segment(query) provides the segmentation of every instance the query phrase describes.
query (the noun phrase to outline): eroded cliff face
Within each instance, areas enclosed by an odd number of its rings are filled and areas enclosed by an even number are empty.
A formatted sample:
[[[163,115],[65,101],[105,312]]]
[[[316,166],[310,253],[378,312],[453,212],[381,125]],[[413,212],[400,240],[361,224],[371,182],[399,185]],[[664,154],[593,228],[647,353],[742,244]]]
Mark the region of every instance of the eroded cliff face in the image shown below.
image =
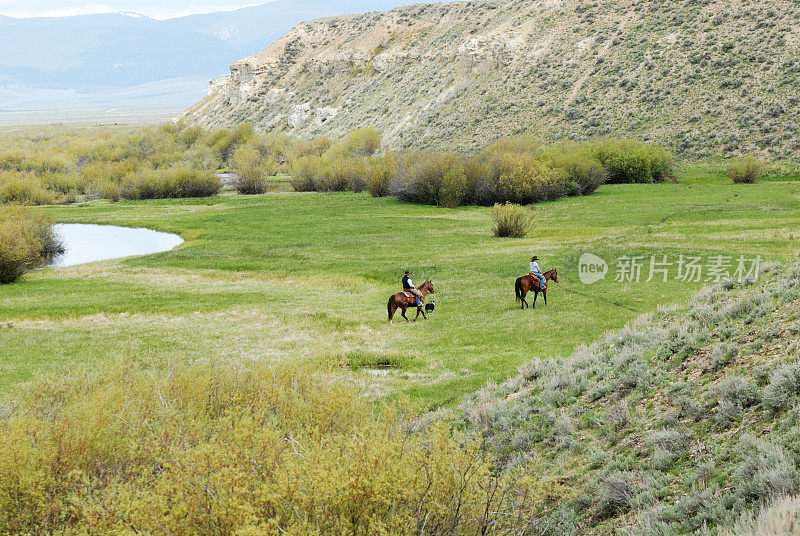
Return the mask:
[[[385,12],[324,19],[301,24],[266,49],[231,65],[231,74],[210,84],[207,97],[182,115],[187,122],[214,127],[249,121],[264,130],[287,130],[300,135],[338,135],[365,125],[383,130],[391,147],[475,148],[506,134],[533,133],[547,139],[576,138],[612,135],[659,141],[687,153],[762,151],[780,155],[800,154],[797,119],[800,108],[800,12],[787,1],[759,2],[711,0],[701,2],[545,0],[414,5]]]

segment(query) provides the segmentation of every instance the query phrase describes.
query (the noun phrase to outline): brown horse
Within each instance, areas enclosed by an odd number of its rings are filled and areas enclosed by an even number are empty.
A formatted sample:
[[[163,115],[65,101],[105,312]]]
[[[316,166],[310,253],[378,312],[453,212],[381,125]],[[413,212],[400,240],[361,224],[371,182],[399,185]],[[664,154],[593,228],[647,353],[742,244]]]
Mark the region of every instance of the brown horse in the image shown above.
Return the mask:
[[[523,310],[526,306],[530,307],[525,299],[528,292],[535,291],[533,307],[535,309],[536,300],[540,292],[544,295],[545,305],[547,305],[547,281],[552,279],[557,283],[559,282],[556,269],[553,269],[541,274],[545,277],[545,287],[541,290],[538,278],[528,275],[517,278],[515,285],[516,301],[521,301]]]
[[[423,305],[419,307],[416,307],[416,299],[415,297],[408,298],[404,292],[398,293],[390,297],[387,305],[388,311],[388,318],[391,323],[397,308],[401,308],[401,314],[408,322],[409,320],[406,316],[406,311],[408,307],[413,307],[417,308],[417,314],[414,320],[416,321],[421,312],[424,319],[427,319],[424,309],[424,298],[428,292],[435,293],[431,280],[428,280],[416,289],[422,294],[421,302]]]

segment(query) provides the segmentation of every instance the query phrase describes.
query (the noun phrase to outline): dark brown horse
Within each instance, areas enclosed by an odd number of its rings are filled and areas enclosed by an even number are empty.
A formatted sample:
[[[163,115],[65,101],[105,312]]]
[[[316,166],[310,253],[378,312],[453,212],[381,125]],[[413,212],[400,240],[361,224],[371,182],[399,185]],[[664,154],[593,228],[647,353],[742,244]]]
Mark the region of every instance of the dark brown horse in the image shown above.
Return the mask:
[[[424,305],[424,298],[428,292],[435,293],[431,280],[428,280],[417,288],[422,295],[421,307],[416,307],[416,300],[415,296],[410,298],[406,296],[405,292],[398,293],[390,297],[387,305],[389,322],[391,322],[397,309],[400,308],[402,316],[408,321],[410,320],[406,317],[406,310],[410,307],[415,307],[417,308],[417,314],[414,320],[418,318],[421,312],[425,320],[427,318],[423,309]]]
[[[527,275],[517,278],[515,286],[516,299],[522,303],[522,308],[530,307],[525,299],[528,292],[531,291],[535,292],[533,306],[535,309],[536,300],[540,292],[544,295],[545,305],[547,305],[547,281],[552,280],[557,283],[559,282],[556,269],[553,269],[541,274],[545,277],[545,285],[544,289],[540,288],[540,282],[535,276]]]

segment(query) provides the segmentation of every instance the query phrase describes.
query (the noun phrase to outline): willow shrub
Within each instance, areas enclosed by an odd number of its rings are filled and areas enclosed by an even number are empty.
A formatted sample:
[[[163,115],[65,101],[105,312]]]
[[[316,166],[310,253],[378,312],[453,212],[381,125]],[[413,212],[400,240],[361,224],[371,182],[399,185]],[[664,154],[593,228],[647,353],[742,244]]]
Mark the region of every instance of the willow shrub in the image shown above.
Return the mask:
[[[364,158],[307,155],[299,158],[288,167],[290,172],[295,178],[289,182],[297,191],[339,192],[348,190],[356,192],[360,192],[368,189],[372,171],[372,164],[368,165]]]
[[[590,143],[588,146],[593,155],[605,168],[608,174],[608,183],[648,183],[659,182],[665,179],[671,171],[673,163],[673,155],[665,149],[655,144],[646,144],[632,139],[624,139],[620,140],[609,140]]]
[[[538,202],[554,200],[564,196],[567,192],[566,181],[560,176],[558,172],[538,157],[528,154],[505,153],[494,156],[490,164],[490,176],[489,187],[497,202],[509,202],[524,205]]]
[[[334,145],[331,150],[336,155],[348,157],[367,157],[376,154],[381,148],[381,142],[382,136],[381,132],[373,128],[365,127],[353,131],[343,138],[342,141]]]
[[[397,167],[396,156],[393,152],[389,152],[379,157],[372,158],[364,160],[363,169],[366,190],[374,197],[383,197],[389,195],[389,183],[395,175]]]
[[[557,485],[541,484],[515,472],[499,477],[489,464],[478,437],[458,437],[446,424],[438,423],[423,432],[413,430],[395,410],[373,408],[352,386],[300,365],[274,367],[260,363],[237,364],[227,361],[218,365],[177,363],[145,369],[130,362],[98,370],[78,370],[62,377],[39,378],[0,416],[0,533],[6,534],[197,534],[459,534],[468,535],[524,528],[526,518],[538,515],[558,496]]]
[[[21,148],[0,153],[0,169],[3,170],[23,172],[25,171],[43,173],[65,173],[70,171],[74,168],[76,161],[76,156],[67,153],[54,151],[37,151],[33,149],[22,150]]]
[[[527,135],[516,135],[502,138],[494,142],[484,149],[482,153],[486,157],[490,158],[497,155],[513,153],[518,154],[537,154],[542,151],[543,145],[540,139],[536,137]]]
[[[315,179],[321,172],[324,162],[323,158],[318,155],[304,155],[298,157],[289,164],[288,171],[293,178],[289,181],[292,187],[297,191],[306,192],[316,190]]]
[[[474,158],[452,153],[439,153],[421,152],[407,155],[389,185],[389,193],[403,201],[452,207],[473,202],[476,187],[482,178],[483,168],[475,163]]]
[[[759,160],[752,157],[745,157],[743,158],[733,159],[729,164],[726,171],[727,175],[732,179],[734,183],[755,183],[763,176],[765,169],[764,163]]]
[[[246,143],[255,136],[254,126],[244,123],[232,129],[227,129],[223,128],[212,130],[200,138],[199,142],[211,148],[221,160],[226,161],[230,158],[237,147]]]
[[[257,194],[264,193],[268,187],[268,177],[273,176],[277,170],[277,164],[269,157],[261,153],[257,147],[249,144],[239,147],[234,153],[232,159],[232,168],[235,174],[232,185],[239,194]]]
[[[157,169],[146,169],[126,175],[119,183],[119,194],[121,198],[134,200],[141,199],[204,197],[217,194],[221,188],[221,181],[214,173],[198,170],[194,170],[180,166]]]
[[[27,272],[32,270],[44,264],[49,258],[63,250],[58,239],[52,231],[52,220],[44,213],[38,210],[11,205],[0,206],[0,284],[6,284],[14,282]]]
[[[511,203],[495,204],[492,210],[492,215],[494,222],[493,234],[497,237],[504,237],[521,238],[525,237],[533,221],[533,212],[519,205]]]
[[[557,172],[565,184],[566,195],[590,195],[608,180],[608,171],[596,157],[592,155],[586,144],[573,143],[561,143],[549,148],[541,155],[541,159]]]
[[[32,205],[41,205],[53,203],[56,199],[56,194],[45,187],[40,179],[32,173],[28,172],[21,173],[17,172],[0,172],[0,203],[9,204]]]

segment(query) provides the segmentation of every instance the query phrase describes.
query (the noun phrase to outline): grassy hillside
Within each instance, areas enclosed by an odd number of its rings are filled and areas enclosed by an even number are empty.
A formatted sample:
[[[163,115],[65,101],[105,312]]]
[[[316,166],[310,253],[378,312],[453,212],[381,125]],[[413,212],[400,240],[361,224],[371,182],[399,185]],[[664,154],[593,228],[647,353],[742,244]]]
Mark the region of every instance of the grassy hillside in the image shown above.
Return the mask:
[[[187,121],[208,125],[228,125],[247,120],[267,130],[288,128],[300,134],[340,134],[369,123],[386,132],[393,146],[476,148],[504,135],[525,132],[552,139],[626,135],[661,142],[684,154],[759,152],[783,156],[798,155],[797,85],[800,17],[794,3],[787,0],[646,2],[573,0],[536,2],[510,0],[411,6],[381,13],[323,19],[299,25],[268,48],[232,65],[231,74],[210,86],[209,96],[185,113]]]
[[[729,283],[706,288],[686,304],[643,316],[597,343],[579,348],[568,357],[556,360],[535,360],[520,367],[520,374],[501,385],[480,390],[463,404],[465,424],[480,431],[505,465],[521,465],[541,478],[557,480],[567,488],[559,519],[566,526],[579,526],[582,533],[609,534],[626,527],[625,534],[657,535],[680,534],[713,534],[720,525],[730,525],[753,505],[766,504],[800,490],[800,449],[798,415],[800,404],[800,355],[796,337],[800,330],[800,266],[795,264],[783,270],[774,266],[763,282],[742,287]],[[759,535],[791,534],[791,525],[774,522],[772,531],[762,525]]]
[[[141,360],[243,356],[258,360],[301,360],[359,368],[390,365],[394,372],[376,379],[365,373],[355,374],[374,395],[406,394],[428,407],[454,401],[490,380],[501,381],[531,358],[564,355],[660,305],[684,301],[702,286],[704,282],[616,283],[611,277],[587,287],[577,277],[577,258],[587,250],[612,261],[621,255],[760,254],[766,259],[784,260],[798,253],[794,230],[799,226],[800,183],[781,181],[739,186],[720,182],[694,180],[679,184],[602,186],[592,198],[571,198],[538,206],[535,231],[526,239],[493,239],[488,209],[413,206],[351,193],[331,194],[276,193],[261,196],[109,203],[101,201],[48,209],[59,221],[143,226],[180,234],[187,242],[170,253],[56,270],[43,270],[26,276],[22,283],[0,289],[0,364],[5,391],[53,364],[91,363],[114,358]],[[435,282],[437,309],[428,322],[386,324],[386,302],[406,267]],[[561,283],[552,285],[548,305],[522,313],[514,301],[513,280],[526,271],[531,252],[538,254],[545,269],[558,268]]]

